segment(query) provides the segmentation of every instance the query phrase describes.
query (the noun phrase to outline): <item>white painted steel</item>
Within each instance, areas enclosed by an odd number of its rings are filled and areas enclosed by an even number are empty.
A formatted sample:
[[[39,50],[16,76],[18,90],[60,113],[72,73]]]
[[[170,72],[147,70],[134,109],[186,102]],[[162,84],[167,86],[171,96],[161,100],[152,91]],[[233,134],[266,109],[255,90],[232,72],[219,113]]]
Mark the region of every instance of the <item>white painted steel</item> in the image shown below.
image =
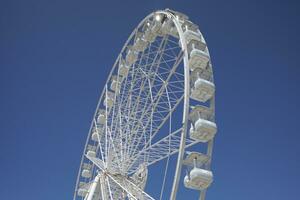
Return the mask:
[[[191,167],[191,157],[197,158],[201,164],[189,171],[189,177],[181,182],[189,188],[201,190],[200,200],[205,200],[206,190],[213,180],[209,179],[213,140],[216,130],[212,128],[214,123],[214,96],[215,90],[213,80],[212,67],[206,43],[197,25],[188,20],[188,16],[168,9],[152,13],[142,20],[129,37],[111,70],[97,106],[87,139],[74,194],[74,200],[85,199],[91,200],[104,199],[154,199],[150,194],[146,193],[147,188],[146,184],[149,174],[148,169],[160,161],[166,160],[165,171],[161,191],[160,198],[170,195],[170,199],[175,200],[180,182],[182,167]],[[178,156],[175,170],[172,190],[170,194],[164,194],[166,177],[171,154]],[[183,161],[187,149],[196,144],[200,145],[207,142],[207,152],[201,153],[193,152]],[[199,104],[210,111],[209,119],[202,114],[194,114],[194,106]],[[182,119],[181,126],[173,122],[173,114],[178,111],[182,112]],[[88,191],[83,189],[81,185],[89,186]],[[190,137],[187,132],[190,128],[193,132]]]
[[[213,178],[212,172],[208,170],[205,170],[200,168],[194,167],[189,173],[189,175],[186,175],[184,179],[184,182],[185,186],[191,189],[198,190],[202,190],[207,189],[212,182]]]
[[[99,184],[100,176],[101,175],[97,175],[92,183],[88,193],[86,197],[85,196],[85,200],[93,200],[94,195],[96,190],[97,185]]]

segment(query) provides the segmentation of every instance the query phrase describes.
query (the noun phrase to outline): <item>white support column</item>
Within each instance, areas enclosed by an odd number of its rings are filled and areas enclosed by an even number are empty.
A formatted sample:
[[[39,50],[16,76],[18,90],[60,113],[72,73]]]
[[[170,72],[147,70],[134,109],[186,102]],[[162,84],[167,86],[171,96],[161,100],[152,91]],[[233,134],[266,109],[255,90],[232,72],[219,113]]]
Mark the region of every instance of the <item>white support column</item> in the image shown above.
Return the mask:
[[[108,192],[107,194],[107,189],[105,181],[106,178],[104,174],[102,173],[101,172],[100,178],[100,182],[101,190],[102,200],[108,200],[109,198],[107,196]]]
[[[95,192],[96,190],[96,188],[99,182],[100,176],[101,175],[97,175],[94,180],[90,187],[89,191],[86,197],[85,196],[85,200],[92,200]]]
[[[200,192],[200,195],[199,200],[205,200],[206,192],[206,190],[204,190]]]

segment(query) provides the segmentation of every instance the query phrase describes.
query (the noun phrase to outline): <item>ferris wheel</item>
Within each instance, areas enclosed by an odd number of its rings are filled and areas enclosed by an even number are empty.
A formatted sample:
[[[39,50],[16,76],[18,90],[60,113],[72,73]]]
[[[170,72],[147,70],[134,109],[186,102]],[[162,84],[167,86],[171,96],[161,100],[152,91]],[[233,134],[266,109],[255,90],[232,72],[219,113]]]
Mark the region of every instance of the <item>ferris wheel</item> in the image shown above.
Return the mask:
[[[197,25],[191,22],[186,15],[172,10],[167,9],[154,12],[144,18],[134,30],[123,47],[112,68],[100,97],[91,125],[82,157],[74,193],[73,200],[115,200],[128,199],[132,200],[161,199],[170,199],[175,200],[178,190],[199,191],[201,200],[205,200],[206,192],[213,180],[211,169],[213,142],[217,129],[215,121],[215,88],[210,57],[206,43]],[[153,172],[162,172],[162,176],[155,177],[155,184],[153,184]],[[158,192],[154,192],[154,187],[158,187]]]

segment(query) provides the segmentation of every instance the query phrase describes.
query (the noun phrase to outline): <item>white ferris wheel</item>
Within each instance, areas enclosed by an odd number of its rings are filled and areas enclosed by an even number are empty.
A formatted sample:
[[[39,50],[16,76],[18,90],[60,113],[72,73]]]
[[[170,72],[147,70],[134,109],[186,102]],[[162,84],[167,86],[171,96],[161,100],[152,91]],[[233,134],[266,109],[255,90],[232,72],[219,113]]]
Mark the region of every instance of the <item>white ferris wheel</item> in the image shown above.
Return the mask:
[[[73,200],[117,200],[176,199],[176,195],[181,188],[198,191],[200,195],[199,199],[204,200],[207,188],[211,185],[213,178],[211,167],[213,140],[217,130],[215,122],[215,88],[213,77],[212,66],[207,45],[197,25],[191,22],[186,15],[167,9],[154,12],[143,19],[132,33],[123,47],[113,66],[101,95],[91,126],[83,153],[78,175]],[[149,182],[154,175],[150,172],[156,168],[164,175],[155,178],[155,184]],[[153,187],[159,187],[159,192],[153,192]],[[172,166],[174,170],[168,175]]]

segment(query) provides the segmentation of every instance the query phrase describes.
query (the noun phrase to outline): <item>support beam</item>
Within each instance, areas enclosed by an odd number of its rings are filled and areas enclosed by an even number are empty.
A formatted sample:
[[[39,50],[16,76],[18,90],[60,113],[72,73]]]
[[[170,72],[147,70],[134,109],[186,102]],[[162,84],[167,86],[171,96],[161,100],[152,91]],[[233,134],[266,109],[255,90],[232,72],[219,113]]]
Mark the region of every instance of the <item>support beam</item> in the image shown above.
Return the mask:
[[[107,190],[105,180],[105,176],[102,172],[100,175],[100,179],[101,191],[102,200],[107,200],[110,198],[107,198],[107,193],[106,188]]]
[[[92,200],[96,190],[96,188],[99,182],[100,176],[101,175],[97,175],[91,185],[88,193],[86,197],[85,196],[85,200]]]
[[[120,174],[115,174],[110,172],[106,172],[105,175],[111,179],[115,184],[119,185],[122,189],[126,191],[127,194],[134,199],[153,200],[155,199],[151,197],[151,196],[144,191],[133,183],[126,177]],[[92,162],[101,170],[103,169],[103,165],[102,163],[103,161],[97,158],[91,157],[86,157]],[[101,183],[101,187],[102,187],[104,186]],[[102,189],[103,192],[103,188]]]
[[[200,192],[200,195],[199,200],[205,200],[206,192],[206,190],[204,190]]]

